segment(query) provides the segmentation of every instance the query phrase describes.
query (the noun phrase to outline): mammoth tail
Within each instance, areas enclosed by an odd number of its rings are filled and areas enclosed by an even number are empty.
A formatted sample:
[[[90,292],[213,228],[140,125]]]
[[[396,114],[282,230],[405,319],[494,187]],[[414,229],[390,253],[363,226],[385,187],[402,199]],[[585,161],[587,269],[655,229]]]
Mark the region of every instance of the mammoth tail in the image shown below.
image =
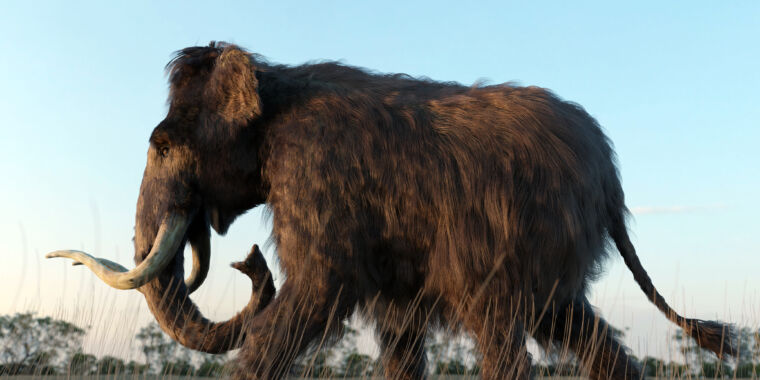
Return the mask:
[[[698,345],[715,353],[720,358],[726,358],[726,356],[736,356],[737,352],[735,332],[731,325],[719,322],[688,318],[684,318],[671,308],[654,286],[646,271],[643,267],[630,240],[623,215],[619,215],[613,219],[610,234],[626,265],[632,273],[636,282],[654,305],[665,314],[668,319],[682,328],[685,334],[695,339]]]

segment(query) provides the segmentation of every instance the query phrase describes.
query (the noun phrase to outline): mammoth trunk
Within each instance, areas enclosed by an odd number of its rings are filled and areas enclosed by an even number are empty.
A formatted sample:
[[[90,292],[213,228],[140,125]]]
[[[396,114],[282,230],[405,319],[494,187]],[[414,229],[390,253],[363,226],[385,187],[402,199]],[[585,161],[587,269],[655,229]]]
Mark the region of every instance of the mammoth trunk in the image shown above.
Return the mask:
[[[145,297],[149,307],[161,328],[171,337],[182,345],[195,350],[211,353],[222,353],[238,347],[242,341],[247,323],[258,311],[269,303],[274,295],[275,289],[269,272],[259,250],[255,244],[245,261],[233,264],[233,267],[247,275],[252,280],[252,293],[248,305],[229,320],[222,322],[213,322],[204,317],[189,296],[191,291],[184,280],[184,273],[182,265],[182,244],[174,254],[174,259],[154,278],[139,289]],[[191,225],[188,231],[190,241],[194,251],[200,251],[202,256],[208,257],[208,230]],[[135,232],[137,237],[153,235],[143,229],[139,222]],[[146,247],[146,242],[135,239],[136,247]],[[148,244],[156,245],[163,244],[159,240]],[[188,286],[198,286],[197,281]],[[138,265],[141,260],[138,253]]]

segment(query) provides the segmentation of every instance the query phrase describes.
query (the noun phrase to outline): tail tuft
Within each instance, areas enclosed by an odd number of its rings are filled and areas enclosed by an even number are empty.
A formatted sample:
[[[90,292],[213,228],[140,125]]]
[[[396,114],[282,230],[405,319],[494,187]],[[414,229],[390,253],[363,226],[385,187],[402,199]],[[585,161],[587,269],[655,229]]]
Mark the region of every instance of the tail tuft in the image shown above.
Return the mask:
[[[738,341],[734,328],[730,325],[719,322],[687,318],[683,317],[673,310],[654,286],[650,278],[642,265],[630,240],[622,215],[616,215],[613,219],[613,225],[610,230],[610,234],[624,260],[643,292],[649,297],[651,302],[671,321],[683,328],[685,334],[694,338],[699,346],[714,352],[720,359],[726,359],[730,356],[735,357],[738,350],[736,346]]]
[[[720,359],[727,359],[727,356],[736,357],[738,350],[736,346],[738,341],[737,335],[733,326],[719,322],[686,318],[683,326],[684,332],[696,340],[699,346],[714,352]]]

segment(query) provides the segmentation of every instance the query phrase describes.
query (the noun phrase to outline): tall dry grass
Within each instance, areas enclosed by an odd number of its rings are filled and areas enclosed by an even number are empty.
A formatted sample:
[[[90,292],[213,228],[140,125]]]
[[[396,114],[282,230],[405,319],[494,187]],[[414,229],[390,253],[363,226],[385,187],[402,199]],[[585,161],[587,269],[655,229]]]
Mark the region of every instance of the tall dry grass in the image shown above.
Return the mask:
[[[13,294],[9,292],[5,296],[13,298],[12,310],[30,310],[88,328],[83,347],[86,352],[99,356],[112,355],[129,360],[144,361],[134,338],[138,330],[151,319],[140,293],[116,291],[101,285],[89,272],[81,270],[75,272],[67,267],[63,271],[65,277],[63,283],[56,287],[42,286],[41,264],[37,262],[37,287],[30,292],[28,279],[22,276],[22,281]],[[564,368],[576,371],[570,375],[581,376],[588,371],[589,359],[600,349],[600,342],[594,339],[584,342],[584,349],[577,355],[573,353],[567,337],[562,337],[551,354],[562,363],[578,362],[577,368],[565,364]],[[522,308],[513,304],[503,306],[514,310],[513,319],[525,321],[524,329],[529,333],[536,328],[536,321],[548,318],[554,323],[564,323],[555,318],[550,311],[550,304],[524,306],[530,302],[524,301]],[[312,370],[320,350],[335,343],[330,334],[325,334],[315,341],[313,346],[299,361],[308,365],[301,369],[302,374]],[[661,367],[658,372],[658,379],[695,379],[700,377],[691,371],[675,372],[666,367]],[[104,375],[87,377],[119,380],[129,378],[157,379],[162,378],[180,378],[173,375],[163,376],[152,374],[148,375]],[[212,309],[226,301],[224,297],[201,293],[200,298],[211,298]],[[372,368],[361,379],[382,378],[382,368]],[[434,379],[450,379],[477,378],[477,376],[445,376],[430,375]],[[566,379],[573,378],[554,375],[545,375],[534,369],[534,375],[554,379]],[[445,358],[446,352],[441,352],[438,357],[429,356],[429,362],[434,363]],[[540,352],[534,355],[534,362],[543,362],[547,357]],[[64,373],[54,378],[78,378],[64,369]],[[455,312],[464,312],[467,300],[463,300]],[[475,354],[463,359],[468,363],[478,362]],[[411,303],[410,308],[418,306],[422,299],[420,295]],[[333,320],[331,325],[340,327],[341,321]],[[513,351],[511,347],[502,347],[503,352]],[[516,329],[518,325],[514,322],[507,329]],[[223,292],[234,286],[228,282]],[[671,336],[662,336],[663,340],[671,341]],[[335,376],[331,378],[350,379],[347,377]],[[41,257],[40,252],[35,252],[34,257]],[[225,372],[221,377],[227,377],[230,372]],[[759,378],[755,372],[750,378]],[[25,380],[30,377],[19,377],[19,380]],[[306,301],[302,307],[310,307]],[[293,326],[293,330],[297,331],[299,326]],[[24,274],[28,268],[21,268]],[[58,358],[64,362],[68,358]]]
[[[88,338],[87,351],[98,356],[108,354],[122,357],[128,360],[141,360],[139,349],[133,340],[125,346],[113,348],[114,336],[130,332],[135,332],[142,326],[141,319],[127,313],[112,313],[114,306],[117,301],[114,295],[124,295],[120,292],[102,298],[97,298],[89,302],[83,301],[67,308],[60,308],[58,313],[54,313],[53,318],[66,320],[80,326],[90,326]],[[582,343],[584,349],[576,355],[571,348],[572,342],[565,336],[557,340],[557,344],[547,353],[540,352],[533,358],[535,363],[544,363],[550,356],[559,366],[558,375],[542,372],[546,367],[534,366],[533,372],[536,378],[555,379],[582,378],[588,371],[589,362],[602,347],[600,340],[592,339]],[[17,376],[17,380],[26,380],[43,377],[50,380],[75,379],[112,379],[116,380],[137,379],[179,379],[193,376],[162,375],[152,374],[130,375],[120,374],[81,376],[72,373],[62,364],[63,372],[56,376]],[[555,324],[564,323],[551,313],[550,305],[533,305],[529,307],[514,307],[514,321],[529,321],[525,325],[525,330],[529,333],[536,330],[536,321],[547,317]],[[313,372],[319,353],[336,343],[330,334],[326,333],[297,361],[305,365],[296,372],[303,376]],[[658,379],[693,379],[704,378],[693,370],[682,371],[674,371],[673,367],[661,366],[658,370]],[[367,369],[366,374],[360,377],[349,377],[335,374],[326,378],[333,379],[376,379],[383,378],[382,368],[374,366]],[[478,379],[477,375],[456,376],[431,374],[430,379]],[[438,352],[439,356],[429,355],[429,362],[434,363],[447,359],[451,353],[443,350]],[[478,362],[477,353],[469,352],[461,359],[471,365]],[[464,339],[456,335],[431,335],[443,339]],[[142,307],[142,301],[139,297],[136,304],[128,302],[128,306],[138,310]],[[613,332],[602,329],[595,337],[601,337]],[[417,307],[422,296],[416,298],[410,307]],[[229,368],[217,378],[228,378]],[[342,321],[334,320],[331,326],[340,326]],[[503,347],[502,352],[511,352],[512,347]],[[518,324],[514,323],[506,329],[515,329]],[[298,331],[298,326],[288,326],[293,331]],[[760,337],[755,334],[754,339],[760,343]],[[758,378],[756,371],[749,378]],[[464,301],[459,310],[464,313]],[[706,356],[700,359],[708,361],[710,357]],[[58,359],[65,362],[68,358],[62,357]],[[726,377],[737,379],[736,374]],[[590,326],[596,330],[600,325]],[[702,366],[697,362],[692,365]],[[309,307],[306,303],[301,307]]]

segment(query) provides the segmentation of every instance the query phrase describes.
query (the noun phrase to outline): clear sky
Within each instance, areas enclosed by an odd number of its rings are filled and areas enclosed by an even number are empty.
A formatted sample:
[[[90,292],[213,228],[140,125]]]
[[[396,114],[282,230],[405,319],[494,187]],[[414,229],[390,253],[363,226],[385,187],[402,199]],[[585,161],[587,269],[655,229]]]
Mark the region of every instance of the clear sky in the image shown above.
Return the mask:
[[[30,309],[67,318],[92,326],[86,349],[118,353],[127,352],[131,333],[150,318],[138,292],[111,290],[83,268],[41,258],[48,251],[67,248],[81,249],[131,265],[134,212],[150,131],[165,116],[167,89],[163,68],[175,50],[216,40],[232,41],[275,62],[291,64],[330,59],[385,72],[399,72],[468,84],[484,78],[493,83],[511,81],[550,88],[563,98],[582,104],[603,126],[616,145],[628,205],[635,213],[630,225],[641,258],[658,288],[679,311],[690,316],[725,319],[757,328],[760,324],[760,207],[757,196],[760,192],[760,4],[756,1],[708,2],[635,2],[623,5],[600,1],[462,2],[427,1],[370,3],[353,1],[216,3],[187,1],[143,2],[18,2],[0,4],[0,282],[0,314]],[[627,342],[637,355],[673,355],[665,343],[673,328],[648,302],[615,254],[604,277],[593,287],[592,300],[616,327],[630,327]],[[235,223],[227,237],[214,237],[211,277],[195,297],[207,316],[224,319],[246,303],[249,284],[226,264],[242,258],[253,243],[265,243],[270,230],[256,210]],[[268,248],[269,263],[274,267],[273,248]]]

